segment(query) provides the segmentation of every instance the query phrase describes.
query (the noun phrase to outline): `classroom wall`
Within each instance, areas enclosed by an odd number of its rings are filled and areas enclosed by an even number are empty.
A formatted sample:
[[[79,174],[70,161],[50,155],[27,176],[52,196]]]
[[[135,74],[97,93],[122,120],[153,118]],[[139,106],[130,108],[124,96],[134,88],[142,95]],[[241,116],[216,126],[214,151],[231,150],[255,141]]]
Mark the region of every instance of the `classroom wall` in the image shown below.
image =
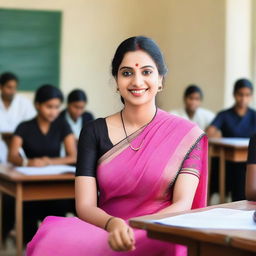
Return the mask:
[[[230,93],[230,86],[234,73],[227,74],[227,46],[227,30],[231,20],[227,21],[227,6],[233,2],[247,2],[251,0],[163,0],[158,1],[150,0],[130,0],[128,5],[127,1],[111,0],[58,0],[54,1],[48,0],[41,1],[29,0],[0,0],[0,7],[32,9],[59,10],[63,11],[63,25],[61,55],[61,88],[65,94],[74,88],[79,87],[85,89],[89,96],[89,108],[97,117],[106,115],[119,110],[121,106],[119,98],[115,91],[115,82],[110,73],[110,66],[112,57],[117,46],[123,39],[133,35],[146,35],[154,38],[163,51],[169,70],[165,85],[164,91],[159,94],[158,99],[159,106],[166,110],[182,107],[182,95],[185,88],[189,83],[195,83],[201,86],[205,93],[204,106],[215,111],[221,110],[225,106],[225,99],[228,105],[232,100]],[[243,8],[245,18],[249,7]],[[248,24],[248,18],[242,24]]]

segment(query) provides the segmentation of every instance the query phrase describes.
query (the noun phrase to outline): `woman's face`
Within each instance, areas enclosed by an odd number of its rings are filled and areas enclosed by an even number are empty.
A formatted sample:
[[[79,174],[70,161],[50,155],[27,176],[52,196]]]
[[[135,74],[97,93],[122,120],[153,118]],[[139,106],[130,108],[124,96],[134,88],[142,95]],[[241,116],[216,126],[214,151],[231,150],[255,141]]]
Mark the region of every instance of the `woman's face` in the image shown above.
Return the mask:
[[[137,105],[142,105],[148,103],[152,101],[155,102],[155,97],[158,91],[160,86],[162,86],[162,76],[159,75],[157,67],[155,63],[151,57],[144,51],[139,50],[135,51],[126,53],[119,67],[116,82],[117,80],[117,86],[119,90],[121,96],[123,97],[126,104]]]
[[[74,102],[70,102],[67,107],[68,112],[72,118],[72,119],[76,120],[83,114],[86,104],[86,102],[82,101],[76,101]]]
[[[54,98],[42,103],[36,103],[36,108],[38,112],[39,115],[45,120],[49,122],[53,122],[58,116],[60,111],[61,103],[60,99],[56,98]]]

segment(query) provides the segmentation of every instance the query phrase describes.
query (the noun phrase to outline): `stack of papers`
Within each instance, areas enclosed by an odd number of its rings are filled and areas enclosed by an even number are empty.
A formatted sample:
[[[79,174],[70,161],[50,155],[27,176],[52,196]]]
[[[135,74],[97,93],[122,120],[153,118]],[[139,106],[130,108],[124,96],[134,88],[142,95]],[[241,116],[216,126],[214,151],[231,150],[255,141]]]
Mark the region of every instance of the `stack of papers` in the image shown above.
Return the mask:
[[[172,217],[156,220],[152,220],[151,222],[169,226],[174,226],[187,228],[206,229],[232,229],[256,230],[256,224],[253,220],[253,215],[254,211],[247,211],[239,210],[224,208],[217,208],[206,211],[193,213],[184,214]]]
[[[76,167],[67,165],[48,165],[50,166],[40,167],[17,167],[14,169],[25,175],[53,175],[67,173],[75,173],[76,169]]]

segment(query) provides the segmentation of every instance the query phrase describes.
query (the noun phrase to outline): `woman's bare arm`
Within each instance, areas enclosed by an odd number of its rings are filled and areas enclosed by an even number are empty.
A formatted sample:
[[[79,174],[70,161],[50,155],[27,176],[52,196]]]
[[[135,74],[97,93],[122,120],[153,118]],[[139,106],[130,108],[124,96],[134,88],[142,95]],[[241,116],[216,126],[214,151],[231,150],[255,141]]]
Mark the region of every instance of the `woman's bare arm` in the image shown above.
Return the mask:
[[[76,210],[79,218],[85,221],[97,226],[101,228],[104,228],[107,221],[111,216],[97,206],[97,190],[96,179],[93,177],[81,176],[79,176],[75,178],[75,190],[76,206]]]
[[[23,160],[21,156],[20,155],[19,150],[22,146],[23,142],[22,138],[20,136],[14,135],[12,139],[11,140],[9,150],[8,157],[8,161],[17,166],[21,166],[23,162]]]
[[[179,174],[174,186],[173,197],[172,204],[158,212],[157,214],[161,213],[161,214],[178,212],[182,211],[189,210],[191,209],[195,194],[199,181],[198,177],[195,176],[190,174]]]

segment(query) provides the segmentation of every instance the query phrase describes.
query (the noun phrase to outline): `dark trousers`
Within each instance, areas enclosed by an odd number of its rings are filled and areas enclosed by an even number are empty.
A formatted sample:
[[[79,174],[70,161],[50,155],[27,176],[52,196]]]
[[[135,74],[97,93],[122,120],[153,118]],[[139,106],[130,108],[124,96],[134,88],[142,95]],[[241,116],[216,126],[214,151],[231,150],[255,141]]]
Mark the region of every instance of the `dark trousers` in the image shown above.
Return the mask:
[[[232,199],[232,201],[237,201],[246,199],[245,198],[245,187],[246,167],[246,163],[244,162],[231,162],[227,161],[226,164],[226,182],[225,180],[226,193],[231,191]],[[218,192],[219,190],[219,159],[217,158],[212,158],[211,171],[211,178],[210,191],[211,193]]]
[[[54,200],[50,201],[46,201],[24,202],[23,205],[23,240],[26,245],[32,238],[36,232],[38,227],[38,221],[42,221],[46,217],[50,215],[59,216],[65,216],[66,213],[69,212],[75,213],[75,205],[74,200]],[[10,230],[14,228],[14,222],[15,202],[13,198],[7,195],[3,195],[3,208],[2,206],[3,213],[3,217],[2,221],[3,225],[2,234],[4,240],[6,239],[10,231]]]

